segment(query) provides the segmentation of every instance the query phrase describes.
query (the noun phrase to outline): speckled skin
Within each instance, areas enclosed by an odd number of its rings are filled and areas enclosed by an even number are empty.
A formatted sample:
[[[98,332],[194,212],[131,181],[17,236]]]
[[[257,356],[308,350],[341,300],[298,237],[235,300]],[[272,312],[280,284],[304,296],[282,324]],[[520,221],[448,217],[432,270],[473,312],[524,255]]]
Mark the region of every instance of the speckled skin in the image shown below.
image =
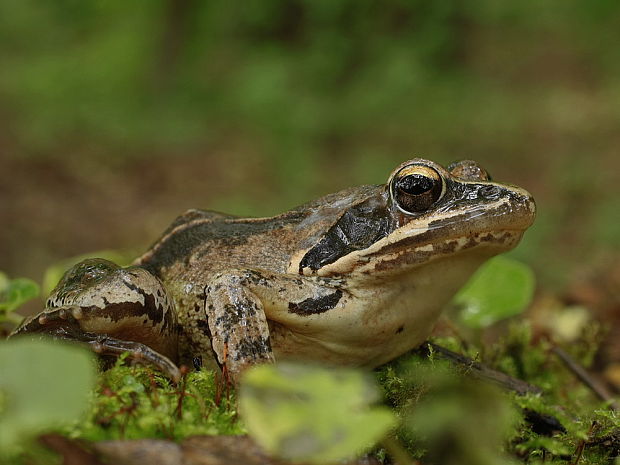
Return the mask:
[[[79,329],[98,334],[115,334],[121,342],[125,338],[153,349],[172,361],[204,363],[215,360],[235,378],[249,364],[286,358],[371,367],[379,365],[420,344],[428,336],[443,306],[478,266],[491,256],[514,247],[535,216],[532,197],[522,189],[489,181],[489,175],[473,161],[451,164],[449,170],[424,159],[413,159],[397,167],[385,185],[356,187],[332,194],[272,218],[242,218],[194,209],[179,217],[145,254],[136,260],[132,278],[126,279],[126,272],[100,260],[98,266],[112,270],[105,291],[87,279],[75,278],[85,272],[73,269],[50,297],[47,310],[17,332],[43,331],[48,321],[39,322],[41,315],[58,314],[60,308],[79,307],[74,323],[54,327],[72,327],[70,338],[80,339]],[[423,208],[419,208],[422,197],[404,197],[394,184],[408,172],[427,174],[434,189],[422,194],[436,196]],[[112,318],[110,310],[100,310],[107,317],[85,330],[87,321],[95,318],[96,308],[110,308],[102,302],[105,293],[108,304],[121,295],[133,302],[153,296],[142,310],[133,305],[115,308],[121,317]],[[114,331],[120,323],[133,319],[134,333]],[[87,299],[67,290],[76,283]],[[402,205],[416,205],[417,211],[408,211]],[[83,306],[93,310],[86,319]]]

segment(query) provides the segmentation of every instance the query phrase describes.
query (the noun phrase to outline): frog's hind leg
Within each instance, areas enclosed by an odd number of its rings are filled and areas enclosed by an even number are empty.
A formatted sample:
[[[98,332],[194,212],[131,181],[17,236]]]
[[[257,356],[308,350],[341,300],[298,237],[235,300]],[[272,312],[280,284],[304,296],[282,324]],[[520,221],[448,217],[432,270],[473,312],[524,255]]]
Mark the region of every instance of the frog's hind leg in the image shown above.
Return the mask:
[[[85,343],[102,355],[118,355],[128,351],[132,359],[153,364],[174,379],[178,379],[179,371],[175,364],[178,351],[178,328],[176,312],[172,302],[160,281],[144,269],[137,267],[122,268],[109,261],[98,259],[89,259],[78,264],[66,273],[47,301],[47,308],[39,314],[26,320],[14,331],[14,335],[30,333],[45,333],[57,338]]]

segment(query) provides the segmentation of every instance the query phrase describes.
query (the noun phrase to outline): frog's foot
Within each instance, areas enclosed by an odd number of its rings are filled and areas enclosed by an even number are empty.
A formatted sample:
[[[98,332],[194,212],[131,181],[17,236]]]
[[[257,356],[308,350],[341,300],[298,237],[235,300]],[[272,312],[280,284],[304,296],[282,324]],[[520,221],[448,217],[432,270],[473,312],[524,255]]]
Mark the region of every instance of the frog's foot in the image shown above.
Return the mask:
[[[233,272],[217,275],[206,288],[206,311],[212,346],[220,365],[226,374],[236,381],[244,370],[253,364],[270,362],[274,362],[269,336],[269,329],[262,302],[247,286],[245,282],[248,278],[246,273],[242,272],[237,273]]]
[[[44,334],[55,339],[69,341],[84,344],[100,356],[119,356],[125,352],[129,353],[129,359],[136,362],[151,365],[164,373],[176,383],[181,379],[181,373],[177,365],[168,358],[144,344],[139,342],[118,339],[107,335],[87,332],[82,329],[79,322],[83,317],[83,310],[77,306],[65,306],[51,309],[47,309],[37,315],[27,318],[22,324],[11,336],[31,334]]]

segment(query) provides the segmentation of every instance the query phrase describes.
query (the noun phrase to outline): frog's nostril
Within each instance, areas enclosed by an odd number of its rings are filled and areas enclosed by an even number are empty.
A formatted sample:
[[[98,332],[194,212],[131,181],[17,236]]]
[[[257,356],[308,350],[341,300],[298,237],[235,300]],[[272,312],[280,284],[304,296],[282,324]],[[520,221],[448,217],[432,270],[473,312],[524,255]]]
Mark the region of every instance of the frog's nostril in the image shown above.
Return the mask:
[[[527,207],[527,208],[531,213],[533,215],[537,214],[536,213],[536,204],[534,200],[531,196],[529,196],[525,199],[525,203]]]
[[[488,185],[480,187],[479,192],[480,196],[484,197],[484,198],[493,200],[499,198],[501,194],[501,189],[497,186],[489,185]]]

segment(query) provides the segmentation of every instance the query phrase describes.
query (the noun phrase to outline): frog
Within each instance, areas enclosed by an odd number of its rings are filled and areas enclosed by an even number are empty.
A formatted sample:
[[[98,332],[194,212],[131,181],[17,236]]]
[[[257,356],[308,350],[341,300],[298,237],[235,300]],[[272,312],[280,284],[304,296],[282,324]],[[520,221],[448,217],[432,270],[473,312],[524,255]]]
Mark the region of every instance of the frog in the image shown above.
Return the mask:
[[[181,378],[180,366],[220,368],[227,379],[237,380],[252,365],[288,360],[337,366],[376,368],[419,346],[429,335],[447,303],[479,267],[490,258],[515,247],[534,220],[536,208],[532,195],[520,187],[494,181],[483,167],[473,160],[461,160],[445,166],[423,158],[414,158],[397,165],[385,183],[344,189],[271,217],[249,218],[193,208],[178,216],[149,249],[126,268],[103,259],[86,259],[68,270],[48,298],[43,311],[26,319],[11,335],[43,334],[88,345],[98,354],[115,357],[127,351],[131,359],[154,365],[174,380]]]

